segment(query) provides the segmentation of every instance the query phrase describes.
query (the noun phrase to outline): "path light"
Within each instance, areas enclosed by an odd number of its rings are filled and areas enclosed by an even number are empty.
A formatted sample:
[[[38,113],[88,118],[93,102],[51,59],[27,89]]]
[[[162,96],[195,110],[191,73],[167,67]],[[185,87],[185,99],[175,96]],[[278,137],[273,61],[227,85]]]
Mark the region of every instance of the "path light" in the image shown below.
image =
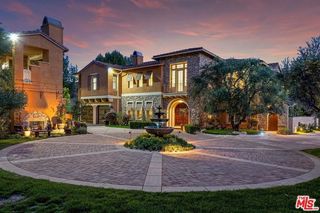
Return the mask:
[[[130,140],[132,137],[132,133],[133,132],[129,131],[129,136]]]
[[[14,33],[12,33],[9,35],[9,39],[14,43],[18,40],[19,37],[18,34]]]

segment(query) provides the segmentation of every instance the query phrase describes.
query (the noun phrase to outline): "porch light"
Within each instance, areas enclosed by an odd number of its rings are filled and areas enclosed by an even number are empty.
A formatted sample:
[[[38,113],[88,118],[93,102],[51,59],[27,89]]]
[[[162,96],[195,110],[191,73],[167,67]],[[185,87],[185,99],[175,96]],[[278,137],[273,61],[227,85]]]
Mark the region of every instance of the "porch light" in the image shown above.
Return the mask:
[[[109,67],[108,70],[108,72],[113,72],[113,68],[111,67]]]
[[[11,33],[9,36],[9,38],[13,43],[17,41],[19,38],[18,34],[14,33]]]

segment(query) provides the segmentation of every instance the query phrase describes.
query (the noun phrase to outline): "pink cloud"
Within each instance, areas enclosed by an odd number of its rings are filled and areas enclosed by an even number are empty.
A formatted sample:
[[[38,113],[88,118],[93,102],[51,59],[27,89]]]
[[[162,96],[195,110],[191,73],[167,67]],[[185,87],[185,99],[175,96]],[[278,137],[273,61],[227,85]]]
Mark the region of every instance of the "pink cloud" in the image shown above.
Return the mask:
[[[126,35],[126,37],[120,38],[122,37],[118,37],[114,39],[110,39],[106,41],[103,42],[103,46],[107,47],[108,48],[112,47],[113,48],[124,47],[132,49],[148,49],[154,43],[149,39],[145,38]]]
[[[32,16],[33,15],[33,11],[27,6],[17,1],[12,1],[6,6],[9,11],[17,13],[28,16]]]
[[[197,36],[200,34],[198,33],[193,31],[181,30],[175,30],[172,32],[179,34],[187,36]]]
[[[65,35],[64,38],[65,42],[75,46],[79,48],[88,48],[88,46],[89,46],[87,42],[83,41],[72,36]]]
[[[158,9],[165,8],[165,6],[163,2],[164,1],[158,0],[131,0],[132,3],[138,7],[141,8]]]

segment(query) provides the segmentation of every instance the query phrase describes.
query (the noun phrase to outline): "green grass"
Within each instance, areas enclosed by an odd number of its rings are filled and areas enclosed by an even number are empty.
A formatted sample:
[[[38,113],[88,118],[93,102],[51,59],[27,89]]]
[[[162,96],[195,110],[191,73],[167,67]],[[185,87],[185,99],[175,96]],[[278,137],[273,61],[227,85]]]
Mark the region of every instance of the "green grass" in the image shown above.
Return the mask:
[[[42,138],[32,138],[26,137],[22,137],[20,138],[4,139],[0,139],[0,150],[10,146],[13,145],[25,142],[30,141],[37,139],[37,140],[40,139],[44,139]]]
[[[224,135],[237,135],[240,133],[233,133],[235,132],[231,129],[209,129],[202,132],[209,134]],[[260,131],[256,130],[248,129],[241,129],[240,132],[244,132],[248,134],[249,135],[256,135],[260,134]]]
[[[128,130],[129,126],[127,125],[108,125],[105,127],[119,128],[127,128]]]
[[[0,197],[8,197],[14,194],[20,194],[25,196],[25,199],[14,204],[6,204],[0,208],[0,212],[244,212],[248,213],[261,212],[279,212],[283,213],[288,212],[302,212],[302,210],[295,210],[294,207],[297,195],[308,195],[314,198],[319,199],[320,195],[320,178],[304,183],[291,186],[278,187],[267,189],[208,192],[168,193],[149,193],[138,191],[132,191],[105,189],[56,183],[19,176],[2,170],[0,170]],[[306,152],[320,157],[320,149],[314,150],[306,150]],[[319,207],[319,201],[315,203]]]
[[[233,130],[227,129],[207,129],[209,130],[205,130],[202,132],[209,134],[224,135],[235,135],[237,134],[233,134]]]
[[[304,152],[305,152],[312,155],[319,157],[320,157],[320,148],[316,148],[318,149],[312,149],[304,150]]]

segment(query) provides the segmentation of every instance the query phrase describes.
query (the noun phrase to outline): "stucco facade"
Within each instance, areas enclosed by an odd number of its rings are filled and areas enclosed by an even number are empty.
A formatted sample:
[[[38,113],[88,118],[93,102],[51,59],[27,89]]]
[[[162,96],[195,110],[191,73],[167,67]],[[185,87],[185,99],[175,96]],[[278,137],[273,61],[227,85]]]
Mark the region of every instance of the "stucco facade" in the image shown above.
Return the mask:
[[[27,103],[24,109],[14,113],[14,125],[21,126],[31,126],[36,125],[43,128],[46,124],[56,113],[58,104],[62,102],[63,88],[63,55],[68,49],[63,46],[63,28],[61,22],[53,19],[45,17],[43,21],[42,30],[29,31],[19,33],[16,41],[13,41],[13,46],[12,55],[7,56],[3,64],[7,63],[14,73],[14,87],[19,91],[24,91],[27,96]],[[51,23],[52,19],[56,23]],[[54,27],[54,33],[52,30]]]

